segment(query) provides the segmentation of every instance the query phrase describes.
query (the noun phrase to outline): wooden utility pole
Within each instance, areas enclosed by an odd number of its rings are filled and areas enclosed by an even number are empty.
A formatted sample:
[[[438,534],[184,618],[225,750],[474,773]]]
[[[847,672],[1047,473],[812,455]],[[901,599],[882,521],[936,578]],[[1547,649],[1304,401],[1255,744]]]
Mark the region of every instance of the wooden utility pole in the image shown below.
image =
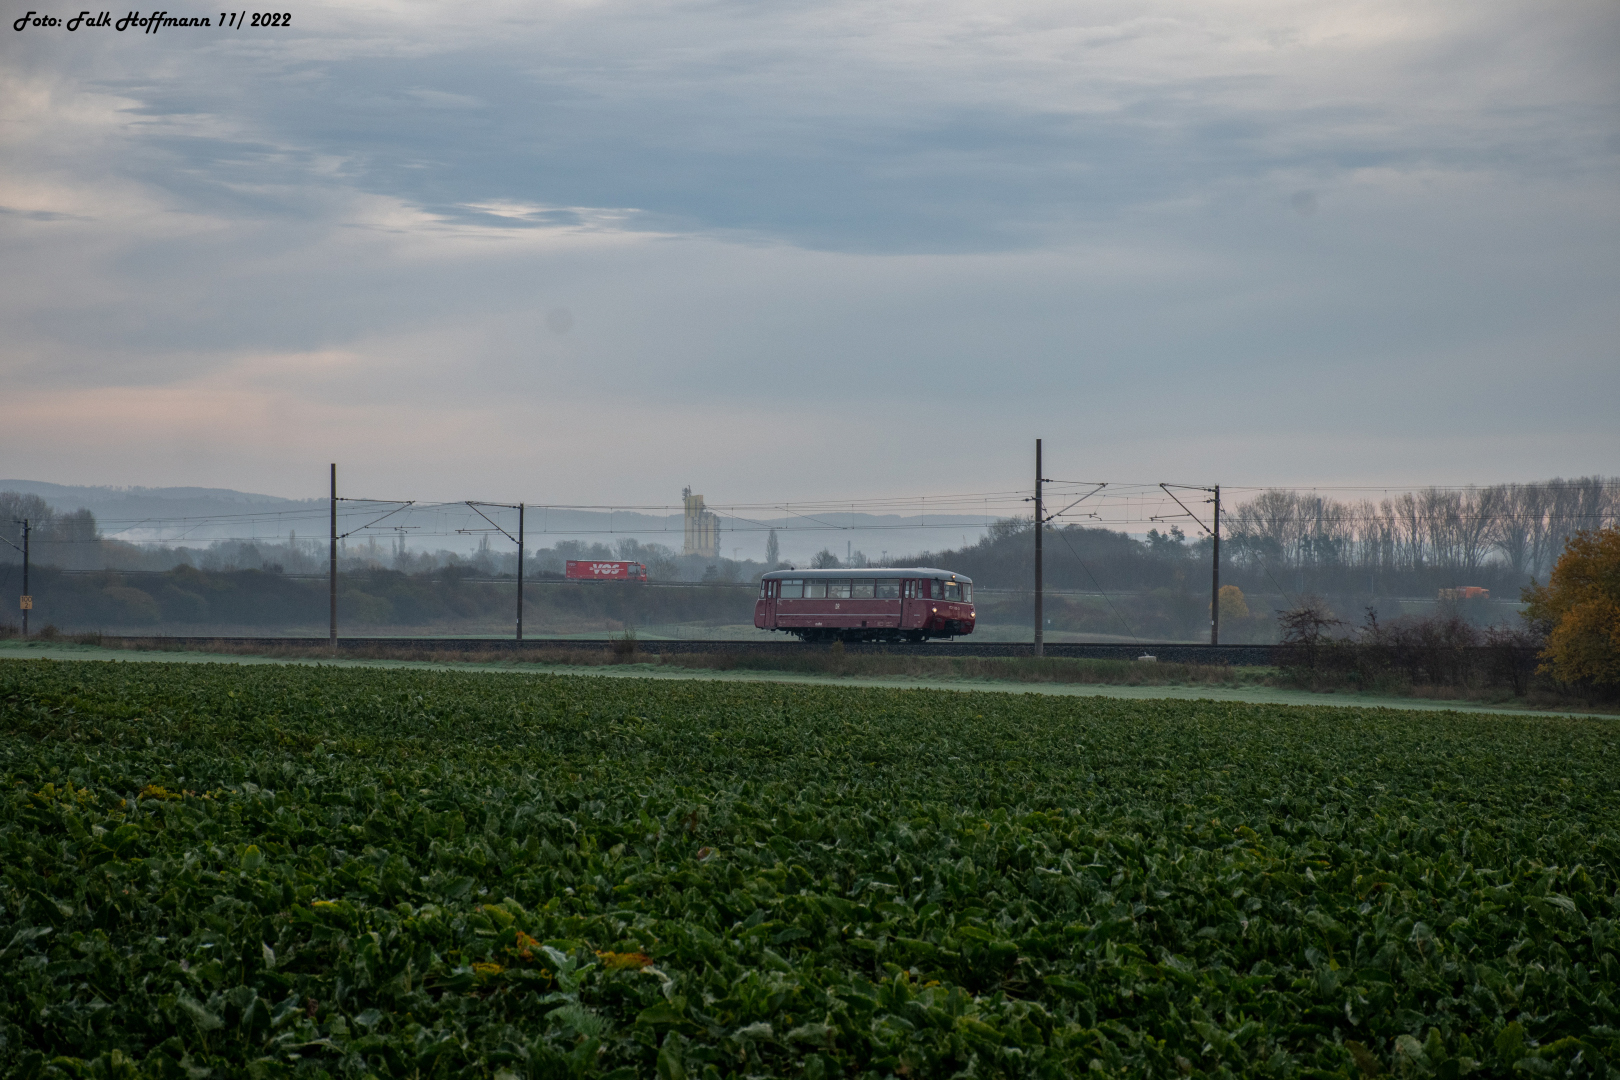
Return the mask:
[[[1044,656],[1043,579],[1043,534],[1044,530],[1042,440],[1036,439],[1036,471],[1034,505],[1035,543],[1034,554],[1034,656]]]
[[[337,645],[337,570],[338,548],[337,523],[336,467],[333,462],[331,468],[330,507],[329,620],[329,635],[331,648],[335,652]]]
[[[1213,487],[1213,548],[1211,630],[1210,645],[1219,645],[1219,604],[1220,582],[1220,488],[1218,484]]]
[[[524,504],[518,504],[519,514],[517,581],[516,641],[523,641],[523,597],[524,545]]]

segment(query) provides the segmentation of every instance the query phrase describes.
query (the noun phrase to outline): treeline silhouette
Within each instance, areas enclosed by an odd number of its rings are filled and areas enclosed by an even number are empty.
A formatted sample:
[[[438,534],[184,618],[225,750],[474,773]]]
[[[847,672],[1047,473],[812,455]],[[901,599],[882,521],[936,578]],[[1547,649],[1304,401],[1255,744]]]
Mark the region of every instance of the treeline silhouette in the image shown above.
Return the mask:
[[[1293,576],[1301,591],[1423,595],[1448,586],[1477,585],[1516,592],[1533,577],[1545,580],[1570,534],[1613,525],[1620,516],[1620,479],[1595,477],[1456,489],[1432,488],[1380,500],[1340,501],[1293,490],[1269,490],[1237,507],[1224,519],[1228,537],[1222,559],[1239,572]],[[1285,577],[1277,583],[1295,588]]]
[[[1620,479],[1596,477],[1462,489],[1430,488],[1381,500],[1341,501],[1295,490],[1272,489],[1223,511],[1222,583],[1239,586],[1246,594],[1435,597],[1440,589],[1475,585],[1490,589],[1496,599],[1514,599],[1533,576],[1544,579],[1573,532],[1606,527],[1620,520]],[[1180,529],[1151,530],[1145,541],[1102,527],[1048,525],[1043,576],[1049,589],[1100,592],[1208,591],[1211,545],[1208,536],[1189,540]],[[1003,519],[974,545],[913,555],[908,562],[946,567],[971,576],[983,589],[1029,589],[1033,580],[1032,519]]]

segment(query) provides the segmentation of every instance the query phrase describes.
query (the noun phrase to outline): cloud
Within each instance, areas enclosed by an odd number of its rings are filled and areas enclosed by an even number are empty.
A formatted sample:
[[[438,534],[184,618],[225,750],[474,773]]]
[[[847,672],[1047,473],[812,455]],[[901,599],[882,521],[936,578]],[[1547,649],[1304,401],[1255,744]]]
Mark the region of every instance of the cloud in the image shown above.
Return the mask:
[[[1035,433],[1101,467],[1209,471],[1492,479],[1507,472],[1588,472],[1620,447],[1601,404],[1620,395],[1613,349],[1620,226],[1613,176],[1620,15],[1610,5],[1264,4],[782,4],[673,0],[461,7],[319,3],[284,34],[0,38],[0,373],[31,414],[0,445],[46,480],[247,484],[308,452],[376,456],[398,484],[450,485],[496,441],[512,483],[551,463],[550,484],[586,499],[593,484],[650,497],[700,469],[759,496],[788,483],[830,494],[1009,482]],[[573,454],[610,464],[605,474],[557,466]],[[119,477],[97,472],[120,442]],[[52,447],[52,432],[98,451]]]
[[[430,108],[451,109],[476,109],[485,107],[484,102],[470,96],[423,88],[413,88],[404,92],[410,97]]]
[[[237,37],[207,48],[177,37],[162,46],[167,78],[154,78],[127,48],[56,52],[70,70],[95,57],[85,81],[136,101],[134,133],[168,160],[143,178],[193,201],[210,180],[229,186],[243,173],[309,183],[320,161],[342,161],[347,183],[427,208],[523,203],[546,207],[629,206],[694,231],[741,232],[816,248],[872,251],[992,249],[1060,244],[1077,224],[1200,194],[1220,182],[1287,183],[1278,174],[1307,168],[1328,179],[1358,166],[1524,169],[1511,147],[1526,140],[1567,159],[1579,109],[1594,109],[1600,58],[1582,38],[1613,36],[1615,19],[1592,7],[1579,17],[1499,5],[1467,10],[1365,2],[1324,9],[1167,3],[1145,11],[1035,4],[990,14],[971,4],[914,5],[586,4],[415,31],[407,9],[317,8],[310,30],[272,41]],[[1502,22],[1515,38],[1511,56],[1501,49]]]

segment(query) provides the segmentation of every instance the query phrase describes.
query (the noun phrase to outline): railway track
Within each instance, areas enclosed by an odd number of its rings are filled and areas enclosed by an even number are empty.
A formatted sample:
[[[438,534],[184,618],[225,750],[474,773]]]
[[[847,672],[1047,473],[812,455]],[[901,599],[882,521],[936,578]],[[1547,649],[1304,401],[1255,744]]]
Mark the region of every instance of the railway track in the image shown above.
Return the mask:
[[[1046,657],[1135,660],[1147,654],[1162,662],[1251,666],[1268,666],[1280,662],[1288,648],[1272,645],[1046,643]],[[611,649],[622,643],[614,638],[577,639],[440,638],[344,637],[337,641],[337,652],[373,652],[390,649],[436,652],[509,652],[515,656],[557,649]],[[913,643],[845,643],[846,653],[944,657],[1032,657],[1033,644],[959,641]],[[829,649],[833,646],[786,641],[753,641],[637,640],[636,652],[649,655],[740,653],[788,656]],[[238,648],[325,648],[331,643],[324,637],[147,637],[123,636],[104,639],[127,644],[205,651],[211,646]]]

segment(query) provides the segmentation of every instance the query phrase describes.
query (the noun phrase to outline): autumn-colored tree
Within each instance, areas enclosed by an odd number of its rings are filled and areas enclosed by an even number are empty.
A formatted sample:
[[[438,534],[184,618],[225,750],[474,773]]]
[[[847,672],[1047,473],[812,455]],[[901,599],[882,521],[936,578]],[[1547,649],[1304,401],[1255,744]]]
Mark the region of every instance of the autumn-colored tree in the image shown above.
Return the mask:
[[[1225,585],[1220,588],[1218,595],[1220,617],[1224,620],[1246,619],[1251,614],[1241,589],[1234,585]]]
[[[1576,533],[1569,541],[1544,587],[1533,583],[1521,595],[1528,605],[1524,618],[1546,630],[1548,636],[1541,669],[1562,681],[1620,686],[1620,526]]]

